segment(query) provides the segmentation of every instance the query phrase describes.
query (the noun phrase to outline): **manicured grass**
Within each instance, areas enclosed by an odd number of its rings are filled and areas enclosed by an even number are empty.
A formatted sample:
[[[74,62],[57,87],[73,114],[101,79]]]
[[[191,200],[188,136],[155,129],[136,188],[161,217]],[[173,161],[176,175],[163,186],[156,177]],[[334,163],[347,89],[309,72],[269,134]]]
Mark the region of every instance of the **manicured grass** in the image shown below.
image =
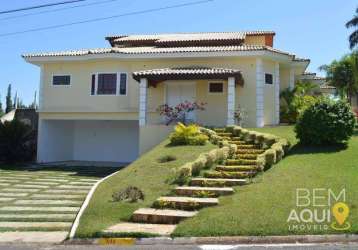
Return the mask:
[[[338,146],[324,147],[304,147],[298,144],[291,126],[258,129],[257,130],[274,134],[288,139],[294,146],[287,157],[265,173],[255,178],[253,184],[236,188],[236,195],[221,197],[219,206],[202,209],[198,215],[181,223],[174,232],[174,236],[221,236],[244,235],[272,235],[346,233],[358,233],[358,133],[349,141],[348,148]],[[315,188],[331,188],[337,195],[341,189],[346,188],[346,202],[350,208],[350,213],[348,220],[352,226],[349,231],[341,231],[318,229],[319,230],[307,229],[293,232],[289,230],[287,221],[290,211],[296,208],[296,188],[307,188],[311,190]]]
[[[169,141],[166,140],[160,144],[114,176],[110,178],[100,185],[96,191],[88,207],[82,217],[80,223],[76,236],[79,237],[91,237],[101,235],[101,231],[109,227],[122,221],[128,221],[133,212],[138,208],[143,207],[150,207],[154,201],[162,195],[168,194],[173,187],[168,180],[174,176],[174,169],[180,167],[185,163],[196,159],[200,153],[207,152],[217,147],[209,143],[204,146],[180,146],[172,147],[168,146]],[[145,197],[144,201],[135,203],[113,202],[111,197],[113,192],[122,190],[131,185],[140,188],[144,193]],[[169,155],[177,158],[168,162],[160,163],[159,159]]]

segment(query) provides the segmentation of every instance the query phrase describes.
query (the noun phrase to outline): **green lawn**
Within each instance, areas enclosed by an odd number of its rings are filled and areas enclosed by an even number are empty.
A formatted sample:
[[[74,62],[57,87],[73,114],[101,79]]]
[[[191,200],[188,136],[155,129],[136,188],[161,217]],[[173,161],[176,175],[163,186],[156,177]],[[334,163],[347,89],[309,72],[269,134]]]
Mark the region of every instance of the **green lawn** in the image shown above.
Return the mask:
[[[207,152],[217,147],[209,143],[205,146],[180,146],[172,147],[168,146],[169,141],[166,140],[160,144],[114,176],[110,178],[99,186],[94,195],[80,222],[76,237],[92,237],[98,235],[103,230],[110,226],[123,221],[127,221],[136,209],[142,207],[150,207],[155,200],[162,195],[168,194],[173,187],[168,180],[174,174],[173,170],[187,162],[191,161],[197,158],[200,153]],[[144,201],[136,203],[125,203],[113,202],[111,197],[113,192],[122,190],[130,185],[136,186],[144,192],[145,197]],[[164,163],[159,163],[157,159],[161,157],[171,155],[177,158],[175,161]]]
[[[296,208],[296,188],[329,188],[338,193],[342,188],[346,188],[346,202],[350,208],[350,214],[348,220],[352,226],[348,233],[358,233],[358,137],[357,133],[349,142],[348,148],[338,147],[303,147],[297,144],[292,127],[288,126],[281,127],[257,129],[259,131],[271,133],[288,139],[293,144],[293,148],[285,159],[263,174],[255,178],[253,184],[236,188],[236,195],[221,197],[219,206],[204,209],[195,217],[180,223],[173,236],[221,236],[244,235],[276,235],[299,234],[312,234],[341,233],[346,231],[322,230],[307,229],[291,232],[288,228],[287,219],[291,210]]]

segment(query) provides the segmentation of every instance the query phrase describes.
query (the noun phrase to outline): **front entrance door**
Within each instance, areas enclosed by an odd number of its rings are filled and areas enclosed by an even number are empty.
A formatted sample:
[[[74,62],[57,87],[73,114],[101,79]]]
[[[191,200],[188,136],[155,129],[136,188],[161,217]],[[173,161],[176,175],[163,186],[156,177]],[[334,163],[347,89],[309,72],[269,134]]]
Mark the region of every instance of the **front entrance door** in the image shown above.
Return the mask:
[[[169,106],[173,107],[177,105],[186,101],[191,102],[191,103],[196,101],[196,82],[184,81],[167,81],[166,84],[166,101]],[[194,111],[187,114],[186,119],[189,121],[195,121],[195,111]]]

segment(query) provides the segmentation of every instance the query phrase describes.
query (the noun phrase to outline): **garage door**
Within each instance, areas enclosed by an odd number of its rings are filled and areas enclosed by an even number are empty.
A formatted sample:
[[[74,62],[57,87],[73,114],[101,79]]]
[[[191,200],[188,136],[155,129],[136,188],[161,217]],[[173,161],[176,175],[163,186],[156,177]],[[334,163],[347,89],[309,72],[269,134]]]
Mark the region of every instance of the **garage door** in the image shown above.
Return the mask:
[[[68,160],[80,161],[122,162],[129,162],[133,161],[138,157],[139,147],[139,130],[138,121],[100,121],[86,120],[64,121],[46,120],[41,122],[40,130],[39,153],[38,159],[41,162],[70,161]]]

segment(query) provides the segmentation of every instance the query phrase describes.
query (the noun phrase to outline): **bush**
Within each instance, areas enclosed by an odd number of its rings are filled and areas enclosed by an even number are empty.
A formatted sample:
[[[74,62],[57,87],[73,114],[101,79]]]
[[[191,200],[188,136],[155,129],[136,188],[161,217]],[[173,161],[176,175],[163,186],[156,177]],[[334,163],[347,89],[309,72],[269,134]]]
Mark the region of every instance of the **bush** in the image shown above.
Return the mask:
[[[17,162],[30,161],[34,159],[36,152],[36,133],[31,128],[31,127],[15,119],[10,122],[7,121],[3,123],[0,122],[0,160],[3,160],[7,162]]]
[[[160,163],[164,163],[172,161],[175,161],[177,159],[176,156],[170,155],[165,155],[163,156],[159,158],[158,157],[158,162]]]
[[[323,99],[306,109],[304,113],[300,117],[295,127],[296,137],[304,144],[316,145],[335,144],[347,141],[353,134],[356,123],[355,116],[350,107],[347,103],[340,101],[335,102],[327,99]]]
[[[201,133],[198,126],[194,125],[190,125],[186,126],[179,122],[175,128],[175,131],[170,135],[170,139],[171,145],[205,145],[208,140],[208,136]]]
[[[125,201],[125,202],[129,202],[131,203],[136,202],[139,200],[144,200],[144,193],[138,188],[133,186],[129,186],[123,190],[119,191],[120,192],[115,192],[112,194],[112,198],[114,202]]]

